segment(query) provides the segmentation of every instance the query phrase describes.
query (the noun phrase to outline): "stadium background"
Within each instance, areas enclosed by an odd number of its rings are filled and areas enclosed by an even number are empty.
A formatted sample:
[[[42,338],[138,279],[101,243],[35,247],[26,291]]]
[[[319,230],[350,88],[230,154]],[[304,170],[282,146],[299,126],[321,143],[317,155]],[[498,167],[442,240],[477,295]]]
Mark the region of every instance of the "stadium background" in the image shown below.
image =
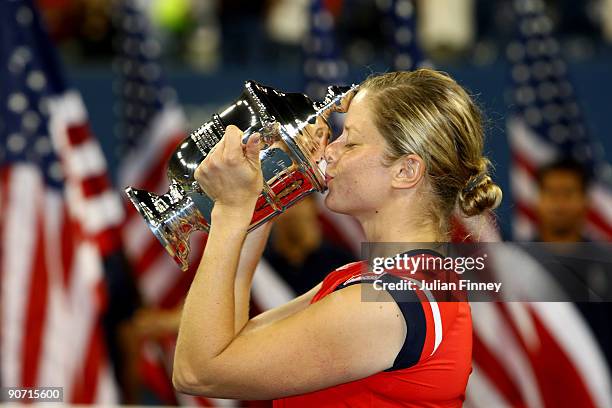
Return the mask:
[[[302,39],[294,39],[289,43],[273,39],[268,33],[271,4],[280,2],[254,1],[248,7],[238,1],[219,1],[217,6],[226,9],[223,22],[210,5],[212,16],[204,14],[202,23],[195,22],[185,13],[166,11],[183,18],[162,17],[151,2],[152,14],[162,35],[179,37],[169,40],[175,53],[162,52],[164,68],[168,82],[173,86],[188,115],[190,125],[195,128],[221,107],[234,99],[241,90],[243,81],[250,78],[286,91],[304,91]],[[426,55],[437,68],[450,74],[475,95],[488,120],[487,149],[496,168],[495,175],[504,192],[510,192],[509,170],[510,152],[506,135],[506,120],[511,108],[506,93],[511,88],[510,69],[505,50],[516,29],[511,18],[511,1],[461,1],[459,8],[467,7],[466,15],[464,40],[462,44],[445,44],[447,33],[431,34],[433,52]],[[608,162],[612,154],[612,141],[609,122],[610,108],[608,97],[612,92],[610,69],[612,65],[612,50],[604,35],[604,13],[599,13],[597,7],[604,7],[606,1],[573,1],[548,1],[548,14],[554,16],[555,31],[563,47],[563,53],[590,131],[602,143]],[[112,61],[111,31],[99,40],[85,40],[79,35],[80,27],[74,27],[75,34],[59,42],[68,61],[68,76],[81,92],[90,113],[90,122],[102,145],[114,176],[118,157],[115,150],[117,118],[113,110],[117,103],[116,95],[109,85],[117,76],[108,68]],[[348,72],[341,80],[345,83],[359,82],[372,73],[390,70],[393,41],[385,38],[381,6],[392,1],[357,0],[328,1],[338,12],[338,25],[335,30],[340,56],[348,62]],[[221,24],[227,21],[236,24],[232,14],[246,27],[227,34],[255,36],[236,49],[237,39],[225,46]],[[505,199],[498,211],[504,237],[511,238],[511,200]],[[197,52],[176,51],[200,41],[213,43],[201,58],[209,61],[192,61],[199,58]],[[453,24],[452,17],[445,13],[440,16],[439,25]],[[302,17],[308,19],[308,1],[298,0],[304,10]],[[98,41],[102,43],[96,53],[86,49]],[[298,24],[303,26],[302,38],[308,37],[307,21]],[[200,34],[194,24],[201,24],[206,32]],[[255,44],[254,49],[245,51],[248,44]]]

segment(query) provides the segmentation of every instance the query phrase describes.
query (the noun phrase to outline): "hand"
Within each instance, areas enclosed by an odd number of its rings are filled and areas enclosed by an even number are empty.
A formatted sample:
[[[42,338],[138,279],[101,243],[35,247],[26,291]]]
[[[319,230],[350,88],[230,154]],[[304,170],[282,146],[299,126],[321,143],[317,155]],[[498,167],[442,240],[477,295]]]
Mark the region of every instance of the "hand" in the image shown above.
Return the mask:
[[[197,168],[194,175],[204,192],[215,201],[215,206],[237,207],[254,206],[263,186],[263,179],[259,157],[260,147],[260,133],[251,134],[246,144],[241,143],[243,132],[235,126],[231,125],[226,128],[224,136]]]

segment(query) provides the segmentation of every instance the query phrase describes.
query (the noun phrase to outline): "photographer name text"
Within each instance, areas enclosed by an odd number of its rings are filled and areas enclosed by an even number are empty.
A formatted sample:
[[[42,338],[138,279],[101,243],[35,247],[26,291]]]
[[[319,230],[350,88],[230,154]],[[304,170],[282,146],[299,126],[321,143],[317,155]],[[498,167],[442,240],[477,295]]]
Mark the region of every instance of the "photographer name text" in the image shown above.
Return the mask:
[[[397,282],[385,282],[379,279],[372,281],[373,288],[379,291],[392,290],[390,291],[407,290],[418,290],[441,291],[454,291],[458,290],[475,291],[493,291],[497,293],[501,290],[502,283],[498,282],[476,282],[469,280],[463,279],[456,282],[447,282],[439,280],[422,281],[414,280],[401,280]]]

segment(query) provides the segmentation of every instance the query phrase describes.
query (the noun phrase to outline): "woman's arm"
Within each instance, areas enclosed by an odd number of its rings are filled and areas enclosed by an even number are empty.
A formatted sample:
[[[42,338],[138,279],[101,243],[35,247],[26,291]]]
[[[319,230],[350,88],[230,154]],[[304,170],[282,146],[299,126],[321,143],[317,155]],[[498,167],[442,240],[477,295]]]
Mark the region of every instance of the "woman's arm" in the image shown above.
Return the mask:
[[[364,378],[391,367],[406,337],[406,325],[397,304],[389,297],[388,301],[372,302],[362,302],[360,285],[354,285],[331,294],[319,301],[288,317],[241,332],[222,351],[212,358],[202,356],[197,349],[180,363],[175,356],[173,384],[180,392],[218,398],[251,399],[272,399],[301,394]],[[202,340],[199,347],[207,348],[207,340]]]
[[[249,319],[250,292],[252,283],[253,275],[260,260],[270,234],[272,222],[269,222],[264,225],[249,233],[246,238],[242,247],[235,280],[234,296],[235,298],[235,327],[234,332],[237,333],[244,328]]]
[[[299,311],[285,315],[236,334],[236,316],[244,316],[248,307],[244,302],[235,303],[235,283],[240,253],[262,181],[257,149],[251,137],[244,148],[240,143],[241,133],[236,127],[229,127],[214,153],[208,156],[196,172],[197,179],[215,203],[212,213],[211,228],[204,254],[185,302],[175,353],[173,380],[175,387],[183,392],[226,398],[259,399],[277,398],[316,390],[365,377],[390,367],[405,340],[406,326],[398,306],[393,302],[362,302],[359,284],[334,293],[307,307],[302,303]]]

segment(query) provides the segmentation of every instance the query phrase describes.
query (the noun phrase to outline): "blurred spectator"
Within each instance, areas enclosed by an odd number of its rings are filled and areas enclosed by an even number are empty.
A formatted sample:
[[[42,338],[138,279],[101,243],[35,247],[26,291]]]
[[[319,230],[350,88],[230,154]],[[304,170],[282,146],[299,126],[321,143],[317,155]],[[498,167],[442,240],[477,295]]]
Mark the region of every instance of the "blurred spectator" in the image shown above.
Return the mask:
[[[173,309],[163,309],[147,307],[140,308],[134,315],[131,320],[126,322],[121,327],[120,333],[122,357],[122,369],[120,379],[123,395],[123,402],[127,404],[139,404],[143,402],[143,392],[147,385],[143,379],[142,367],[143,349],[147,341],[156,342],[163,350],[165,344],[169,341],[173,343],[177,335],[179,326],[182,307],[182,303]]]
[[[309,196],[278,217],[273,228],[268,245],[264,253],[264,257],[283,279],[291,286],[295,293],[301,294],[306,292],[322,281],[324,277],[340,265],[344,265],[356,259],[346,250],[329,242],[323,234],[318,218],[318,210],[314,196]]]
[[[106,0],[38,0],[39,7],[44,16],[50,34],[56,43],[68,49],[72,55],[76,55],[87,58],[88,62],[93,58],[110,58],[113,52],[112,41],[115,32],[111,19],[113,3]]]
[[[537,206],[539,221],[539,235],[536,240],[548,242],[575,242],[586,241],[583,235],[584,220],[588,206],[586,192],[588,181],[586,172],[580,164],[570,160],[562,160],[540,169],[538,176],[538,182],[540,190]]]
[[[163,43],[165,57],[179,63],[187,63],[198,70],[211,71],[228,65],[279,64],[285,67],[294,65],[297,73],[301,61],[299,57],[300,45],[308,31],[310,5],[312,0],[255,0],[247,2],[235,0],[151,0],[144,2],[158,31],[157,35]],[[512,0],[323,0],[336,19],[336,31],[345,59],[360,66],[373,64],[385,60],[385,52],[391,48],[393,42],[383,33],[390,30],[384,15],[392,5],[399,5],[400,13],[418,13],[420,37],[433,62],[470,56],[479,62],[485,49],[490,58],[483,59],[489,63],[495,59],[514,28],[512,13]],[[122,0],[38,0],[53,37],[69,55],[83,61],[111,59],[116,29],[111,22],[113,11]],[[546,5],[561,38],[564,52],[574,59],[592,58],[603,38],[612,41],[612,0],[590,0],[583,2],[547,0]]]
[[[537,207],[539,220],[537,241],[556,243],[587,242],[583,232],[588,203],[587,191],[588,187],[588,174],[580,164],[570,159],[561,159],[538,170],[539,197]],[[580,246],[574,247],[562,246],[558,248],[550,248],[556,252],[562,251],[563,267],[556,269],[558,273],[555,277],[569,295],[584,301],[576,302],[577,307],[585,318],[607,359],[608,367],[612,367],[612,329],[608,321],[612,315],[612,303],[600,301],[609,296],[611,280],[609,270],[602,270],[602,265],[588,260],[585,255],[574,251],[580,251]],[[600,294],[594,302],[587,302],[593,292]],[[591,250],[596,250],[594,242]]]

